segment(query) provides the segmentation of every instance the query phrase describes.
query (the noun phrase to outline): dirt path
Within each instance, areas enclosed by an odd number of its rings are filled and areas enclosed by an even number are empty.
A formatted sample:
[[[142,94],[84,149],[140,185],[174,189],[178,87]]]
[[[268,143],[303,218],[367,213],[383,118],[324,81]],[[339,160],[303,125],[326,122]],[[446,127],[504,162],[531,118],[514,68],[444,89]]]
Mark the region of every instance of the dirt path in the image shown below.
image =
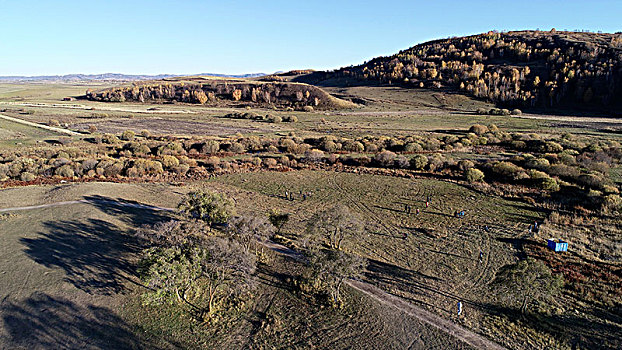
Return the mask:
[[[362,292],[368,295],[382,303],[392,306],[410,315],[415,317],[419,320],[435,327],[460,340],[478,349],[489,349],[502,350],[506,348],[489,340],[482,336],[406,301],[403,299],[388,293],[366,282],[355,280],[348,280],[346,283],[353,288]],[[85,204],[100,203],[116,206],[155,210],[160,211],[173,211],[175,209],[135,203],[101,200],[75,200],[30,206],[6,208],[0,209],[0,212],[18,211],[44,208],[74,204]],[[273,242],[264,242],[265,246],[280,254],[284,255],[296,260],[304,260],[304,256],[300,253],[292,249]]]
[[[6,208],[0,209],[0,213],[3,212],[18,211],[45,208],[68,205],[73,204],[86,204],[101,203],[116,206],[136,208],[143,209],[149,209],[159,211],[173,211],[176,209],[148,205],[137,203],[128,203],[115,201],[99,200],[75,200],[73,201],[68,201],[45,204],[39,205],[19,207]]]
[[[29,107],[62,108],[68,109],[91,110],[112,111],[134,113],[157,114],[196,114],[196,112],[185,110],[168,110],[159,108],[151,110],[148,108],[138,108],[116,107],[89,106],[80,104],[76,104],[34,103],[6,102],[0,102],[0,105],[11,105]]]
[[[568,116],[546,115],[527,114],[523,114],[519,116],[512,116],[515,118],[530,119],[545,120],[562,121],[566,122],[587,123],[594,123],[617,124],[622,124],[622,118],[593,117]]]
[[[20,119],[7,116],[3,115],[0,114],[0,118],[3,119],[22,124],[30,126],[48,130],[60,133],[74,136],[75,135],[80,135],[82,134],[76,132],[65,129],[54,127],[49,126],[31,122]]]
[[[393,306],[406,313],[451,335],[478,349],[495,349],[500,350],[505,348],[479,335],[448,320],[442,318],[426,310],[420,308],[396,296],[390,294],[370,284],[360,281],[350,280],[345,282],[352,287],[366,294],[383,303]]]

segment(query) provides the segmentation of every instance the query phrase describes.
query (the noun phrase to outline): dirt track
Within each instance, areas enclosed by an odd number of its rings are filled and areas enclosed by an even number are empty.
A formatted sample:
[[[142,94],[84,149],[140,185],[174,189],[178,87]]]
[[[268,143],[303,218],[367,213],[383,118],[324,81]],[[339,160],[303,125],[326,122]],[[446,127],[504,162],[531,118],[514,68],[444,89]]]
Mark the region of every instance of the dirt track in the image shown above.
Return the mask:
[[[14,122],[30,126],[48,130],[64,134],[71,135],[80,135],[79,133],[72,131],[64,129],[40,124],[27,121],[20,119],[7,116],[3,115],[0,115],[0,118]]]
[[[368,283],[356,280],[350,280],[346,283],[353,288],[362,292],[385,304],[392,306],[416,318],[445,332],[449,335],[461,340],[470,345],[479,349],[495,349],[499,350],[505,348],[489,340],[484,337],[406,301],[394,295],[392,295]],[[18,211],[84,203],[88,204],[96,202],[93,200],[76,200],[30,206],[7,208],[0,209],[0,212]],[[99,203],[118,206],[145,209],[150,209],[160,211],[172,211],[175,209],[148,205],[137,203],[128,203],[98,200]],[[287,247],[272,242],[268,242],[264,244],[269,248],[280,254],[299,260],[304,259],[301,254]]]

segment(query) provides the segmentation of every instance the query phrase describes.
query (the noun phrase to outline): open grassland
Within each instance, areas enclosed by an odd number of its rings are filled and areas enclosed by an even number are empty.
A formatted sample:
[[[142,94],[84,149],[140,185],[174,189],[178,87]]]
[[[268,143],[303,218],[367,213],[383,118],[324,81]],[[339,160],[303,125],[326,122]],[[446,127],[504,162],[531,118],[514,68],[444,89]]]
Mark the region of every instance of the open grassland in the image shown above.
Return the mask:
[[[130,285],[137,283],[134,270],[136,247],[129,233],[139,225],[163,219],[162,213],[116,206],[101,206],[96,201],[89,203],[3,213],[0,222],[0,235],[2,240],[0,266],[0,348],[16,349],[69,348],[108,348],[125,349],[142,347],[135,328],[117,314]],[[120,186],[109,184],[91,184],[86,186],[34,187],[2,191],[0,197],[3,205],[27,205],[63,199],[106,199],[119,202],[138,197],[148,201],[151,191],[138,186]]]
[[[522,246],[528,242],[541,246],[546,243],[542,237],[535,239],[527,230],[528,224],[543,220],[545,213],[526,204],[484,195],[451,183],[424,179],[413,179],[325,172],[304,172],[258,173],[218,177],[214,182],[227,184],[223,191],[232,185],[243,190],[230,192],[237,199],[238,207],[247,206],[247,210],[260,212],[275,208],[293,213],[293,218],[284,231],[284,240],[296,240],[303,234],[305,222],[315,212],[341,202],[357,212],[366,220],[366,234],[349,242],[343,249],[368,258],[370,262],[366,279],[388,291],[484,334],[511,348],[570,347],[571,342],[587,338],[590,346],[616,347],[617,341],[609,334],[620,334],[621,326],[614,316],[616,311],[576,305],[574,298],[567,296],[559,298],[552,304],[553,314],[538,314],[527,323],[522,318],[505,317],[513,312],[500,307],[502,298],[491,284],[501,267],[513,263],[525,254]],[[313,194],[305,201],[299,196],[293,201],[284,199],[285,191],[297,194],[301,191]],[[465,303],[468,308],[460,318],[456,316],[455,306],[458,301]],[[466,216],[461,219],[452,216],[455,210],[466,210]],[[613,317],[604,322],[598,315],[603,311]],[[404,212],[404,203],[414,207],[411,215]],[[424,207],[428,195],[431,199],[429,208]],[[482,262],[478,258],[480,250],[483,255]],[[563,329],[570,329],[571,334],[564,333]],[[413,211],[420,208],[420,215]]]
[[[0,206],[45,204],[84,199],[91,202],[3,213],[0,221],[3,243],[0,270],[3,282],[0,291],[0,348],[47,348],[62,345],[71,348],[195,348],[199,346],[239,348],[342,348],[357,343],[359,348],[376,348],[399,349],[411,346],[435,349],[466,349],[470,347],[438,330],[395,309],[386,307],[359,293],[351,293],[347,310],[340,311],[325,307],[295,293],[291,284],[302,264],[271,254],[258,271],[259,287],[251,303],[213,327],[196,328],[186,314],[173,306],[142,308],[139,295],[143,290],[135,274],[137,247],[131,234],[137,226],[166,219],[166,213],[125,207],[128,202],[173,207],[181,194],[200,184],[182,188],[159,185],[136,185],[91,183],[49,187],[25,187],[2,190]],[[234,187],[228,187],[240,201],[244,194]]]
[[[304,112],[264,108],[248,105],[245,111],[259,115],[296,116],[299,122],[274,124],[263,121],[225,119],[220,117],[239,109],[224,106],[214,107],[183,103],[171,104],[117,102],[111,103],[82,100],[71,102],[60,101],[63,97],[83,95],[90,86],[70,85],[2,84],[0,96],[0,110],[6,110],[6,115],[44,124],[53,119],[76,130],[86,131],[91,124],[100,132],[140,131],[147,130],[155,134],[170,134],[191,136],[230,135],[239,132],[243,134],[270,134],[293,131],[302,134],[330,134],[350,137],[369,135],[397,136],[423,132],[446,134],[456,130],[467,130],[472,123],[493,124],[509,131],[525,131],[537,130],[542,133],[571,132],[577,134],[601,137],[619,134],[620,124],[613,119],[580,117],[539,114],[519,116],[477,115],[475,109],[490,109],[494,105],[445,90],[407,89],[396,87],[366,86],[343,88],[326,88],[334,95],[358,102],[358,107],[338,111]]]

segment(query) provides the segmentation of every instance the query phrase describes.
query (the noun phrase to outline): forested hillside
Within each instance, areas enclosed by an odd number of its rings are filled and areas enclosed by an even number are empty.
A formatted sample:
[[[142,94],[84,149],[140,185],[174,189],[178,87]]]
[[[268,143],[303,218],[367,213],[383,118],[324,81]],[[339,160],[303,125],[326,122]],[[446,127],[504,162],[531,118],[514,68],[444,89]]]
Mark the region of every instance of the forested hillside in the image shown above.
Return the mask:
[[[500,33],[494,32],[471,36],[445,39],[420,44],[389,57],[379,57],[358,66],[343,68],[333,72],[315,72],[298,78],[297,80],[321,85],[334,83],[356,85],[366,81],[414,87],[438,88],[447,87],[458,89],[472,96],[488,99],[504,106],[529,107],[577,107],[596,108],[619,113],[622,97],[622,33],[610,34],[575,32],[557,32],[553,29],[547,32],[537,31],[527,31]]]
[[[87,90],[85,97],[90,100],[108,102],[140,102],[171,103],[178,102],[198,104],[204,104],[212,106],[228,103],[249,104],[266,107],[292,108],[298,110],[337,108],[346,108],[355,106],[350,102],[341,100],[332,96],[316,86],[287,82],[263,82],[244,80],[192,77],[182,77],[151,81],[110,88],[99,91]]]

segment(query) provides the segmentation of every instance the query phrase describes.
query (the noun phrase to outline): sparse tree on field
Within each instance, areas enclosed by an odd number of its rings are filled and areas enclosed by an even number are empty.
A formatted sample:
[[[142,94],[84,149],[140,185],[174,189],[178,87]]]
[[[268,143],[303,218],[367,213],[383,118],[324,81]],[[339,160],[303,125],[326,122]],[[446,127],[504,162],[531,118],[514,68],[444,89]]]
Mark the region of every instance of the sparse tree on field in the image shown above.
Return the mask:
[[[240,243],[246,251],[250,251],[252,245],[258,242],[264,242],[270,239],[274,235],[275,227],[269,222],[267,218],[262,216],[242,215],[231,220],[227,229],[227,232],[231,238]]]
[[[181,213],[186,214],[195,219],[204,221],[210,226],[216,223],[226,223],[235,212],[234,203],[232,199],[221,193],[217,193],[209,191],[197,191],[189,193],[179,204],[178,207]]]
[[[282,228],[289,220],[290,214],[288,213],[282,213],[275,209],[274,209],[269,212],[268,216],[269,220],[271,223],[276,229],[276,234],[280,234]]]
[[[308,251],[310,267],[309,275],[306,277],[316,291],[325,292],[329,296],[333,306],[338,307],[342,304],[341,292],[344,282],[348,279],[361,277],[366,267],[366,260],[358,256],[346,254],[345,252],[331,249],[312,249]]]
[[[498,274],[494,282],[499,289],[509,298],[512,303],[516,305],[520,304],[520,309],[521,313],[526,313],[530,301],[543,301],[559,293],[564,283],[563,278],[559,275],[554,275],[548,267],[541,261],[532,258],[528,258],[515,264],[504,267]]]
[[[307,228],[307,232],[311,240],[322,239],[331,248],[340,250],[343,242],[353,237],[361,234],[363,230],[363,223],[360,217],[356,213],[352,213],[346,206],[339,205],[315,214],[309,221]]]
[[[172,242],[160,234],[162,245],[155,243],[145,251],[140,270],[142,281],[151,288],[144,296],[144,303],[149,304],[176,303],[187,305],[197,314],[199,319],[203,320],[205,316],[211,317],[219,304],[230,297],[238,295],[248,290],[254,286],[253,274],[256,268],[256,261],[254,255],[250,254],[237,242],[218,237],[200,238],[191,238],[190,233],[184,230],[184,226],[176,223],[171,223],[163,228],[168,228],[168,233],[173,232],[176,237]],[[164,227],[154,227],[153,232]]]

